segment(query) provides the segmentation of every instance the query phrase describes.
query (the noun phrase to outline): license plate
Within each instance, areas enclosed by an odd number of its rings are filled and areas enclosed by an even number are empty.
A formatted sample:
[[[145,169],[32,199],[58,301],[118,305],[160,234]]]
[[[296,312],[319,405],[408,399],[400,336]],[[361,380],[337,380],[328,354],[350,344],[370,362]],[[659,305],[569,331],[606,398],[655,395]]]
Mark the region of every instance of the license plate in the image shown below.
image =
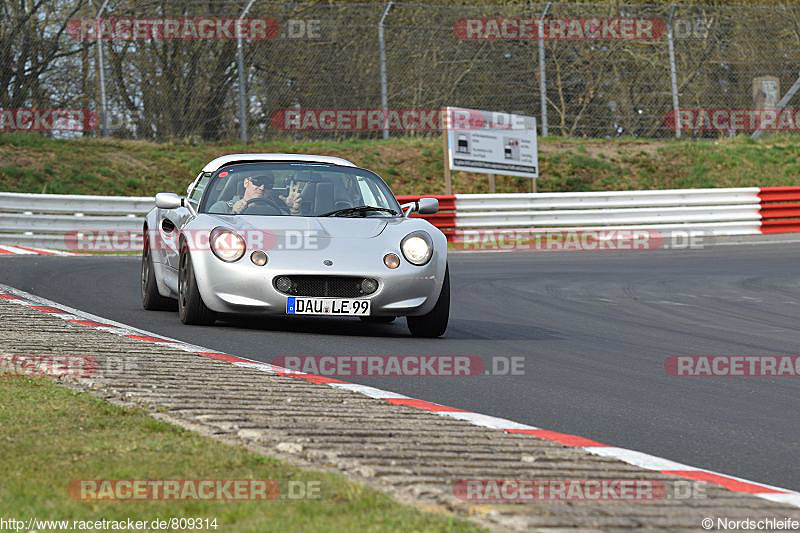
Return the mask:
[[[366,316],[370,315],[370,300],[358,299],[313,298],[301,297],[289,297],[287,301],[287,306],[286,310],[287,314],[322,315],[345,315]]]

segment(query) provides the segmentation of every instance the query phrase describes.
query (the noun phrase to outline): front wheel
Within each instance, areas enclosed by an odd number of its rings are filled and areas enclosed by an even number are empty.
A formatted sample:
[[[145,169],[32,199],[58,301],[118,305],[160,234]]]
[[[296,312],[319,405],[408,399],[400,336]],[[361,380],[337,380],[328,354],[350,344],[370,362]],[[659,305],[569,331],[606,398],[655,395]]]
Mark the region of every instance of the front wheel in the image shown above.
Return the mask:
[[[449,318],[450,296],[449,267],[446,267],[445,275],[441,291],[436,304],[430,312],[421,316],[407,316],[407,323],[412,336],[417,337],[434,338],[443,335],[447,328]]]
[[[198,289],[190,254],[188,248],[184,245],[181,249],[179,266],[178,287],[178,311],[181,322],[188,325],[213,325],[216,319],[216,313],[208,308],[204,303]]]

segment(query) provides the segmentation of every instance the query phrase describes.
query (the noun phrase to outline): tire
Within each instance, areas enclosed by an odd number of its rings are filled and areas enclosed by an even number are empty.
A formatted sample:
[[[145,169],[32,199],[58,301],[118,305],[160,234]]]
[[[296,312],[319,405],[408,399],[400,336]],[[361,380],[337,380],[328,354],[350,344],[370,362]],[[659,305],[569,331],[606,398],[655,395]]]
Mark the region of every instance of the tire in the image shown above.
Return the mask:
[[[394,316],[360,316],[360,320],[366,323],[375,324],[387,324],[392,322],[397,318]]]
[[[140,276],[140,292],[142,305],[145,310],[159,310],[174,311],[177,307],[177,303],[174,299],[162,296],[158,290],[155,274],[147,229],[145,229],[142,256]]]
[[[421,316],[407,316],[407,324],[413,337],[435,338],[443,335],[447,328],[449,318],[450,294],[449,267],[446,267],[445,275],[441,291],[436,304],[430,312]]]
[[[178,312],[181,322],[188,325],[213,325],[216,319],[216,313],[208,308],[204,303],[198,289],[190,254],[184,243],[181,248],[178,278]]]

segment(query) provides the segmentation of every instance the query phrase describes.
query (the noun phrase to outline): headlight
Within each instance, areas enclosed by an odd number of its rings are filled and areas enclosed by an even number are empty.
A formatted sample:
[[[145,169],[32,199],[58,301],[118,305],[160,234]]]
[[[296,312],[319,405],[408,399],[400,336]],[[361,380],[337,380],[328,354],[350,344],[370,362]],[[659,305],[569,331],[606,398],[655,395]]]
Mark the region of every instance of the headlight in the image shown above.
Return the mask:
[[[401,242],[401,249],[404,257],[411,263],[418,266],[422,266],[429,262],[432,256],[433,248],[432,241],[429,235],[423,231],[418,231],[408,234]]]
[[[243,238],[235,232],[225,228],[217,227],[211,232],[210,239],[210,244],[212,252],[220,259],[226,262],[234,262],[241,258],[245,252],[245,242]]]

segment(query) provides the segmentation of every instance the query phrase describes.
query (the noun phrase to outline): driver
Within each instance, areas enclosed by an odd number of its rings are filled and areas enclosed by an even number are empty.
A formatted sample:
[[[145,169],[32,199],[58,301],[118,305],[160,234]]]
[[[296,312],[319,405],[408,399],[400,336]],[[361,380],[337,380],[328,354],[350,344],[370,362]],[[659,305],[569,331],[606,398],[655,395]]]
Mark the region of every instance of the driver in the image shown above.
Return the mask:
[[[286,196],[279,196],[276,200],[273,190],[274,178],[270,175],[253,175],[243,178],[244,193],[241,199],[237,196],[227,202],[220,202],[212,207],[212,211],[226,209],[232,214],[241,214],[257,200],[261,199],[277,208],[284,214],[296,215],[300,213],[301,198],[298,185],[291,184]]]

